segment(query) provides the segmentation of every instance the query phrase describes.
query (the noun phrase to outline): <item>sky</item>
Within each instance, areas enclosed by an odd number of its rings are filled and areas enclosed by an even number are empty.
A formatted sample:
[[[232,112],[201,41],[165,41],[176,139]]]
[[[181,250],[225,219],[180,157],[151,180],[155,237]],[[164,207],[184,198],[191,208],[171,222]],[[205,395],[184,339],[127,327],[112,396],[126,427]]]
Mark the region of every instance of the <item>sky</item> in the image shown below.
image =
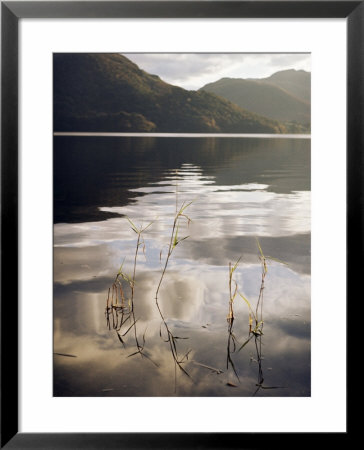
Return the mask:
[[[153,54],[142,53],[138,54],[126,53],[124,55],[135,63],[142,69],[152,74],[158,75],[163,80],[171,84],[179,86],[189,90],[196,90],[208,83],[216,81],[223,77],[240,78],[264,78],[269,76],[278,71],[289,69],[303,70],[310,71],[310,54],[289,54],[285,53],[265,54],[201,54],[175,54],[157,53]]]

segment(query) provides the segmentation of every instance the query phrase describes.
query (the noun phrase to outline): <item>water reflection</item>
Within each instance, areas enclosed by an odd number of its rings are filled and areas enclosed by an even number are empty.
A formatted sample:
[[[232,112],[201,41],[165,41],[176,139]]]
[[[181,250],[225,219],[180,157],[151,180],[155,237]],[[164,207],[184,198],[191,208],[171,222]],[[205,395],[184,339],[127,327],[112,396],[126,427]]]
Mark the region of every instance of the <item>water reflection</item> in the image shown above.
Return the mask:
[[[310,396],[310,202],[307,142],[282,142],[282,148],[275,143],[261,144],[249,140],[244,145],[237,139],[221,142],[217,139],[189,140],[185,150],[180,140],[141,140],[125,139],[108,141],[103,155],[96,154],[101,141],[60,138],[54,150],[69,154],[57,157],[64,169],[66,160],[75,162],[70,167],[71,172],[78,168],[86,147],[90,152],[80,194],[72,195],[79,183],[72,174],[57,188],[55,210],[70,223],[56,223],[54,229],[54,352],[54,395],[71,396],[171,396],[249,396],[253,395]],[[287,262],[288,266],[269,260],[264,293],[264,336],[256,336],[238,352],[248,336],[249,310],[241,298],[234,301],[234,318],[231,328],[230,356],[239,379],[226,368],[227,349],[226,314],[228,303],[228,263],[242,257],[234,276],[241,292],[247,299],[256,299],[261,285],[261,269],[255,236],[259,236],[264,253]],[[179,236],[190,236],[175,248],[158,295],[167,327],[175,338],[179,357],[191,378],[176,373],[167,339],[155,301],[155,296],[168,248],[177,203],[192,200],[187,212],[193,223],[180,223]],[[124,278],[121,282],[125,304],[107,295],[122,262],[123,271],[132,281],[137,237],[125,216],[140,226],[154,222],[144,233],[145,251],[137,254],[133,306],[130,310],[131,286]],[[94,198],[87,190],[90,173],[95,175],[97,164],[100,169]],[[72,199],[70,206],[57,196],[63,189]],[[62,357],[61,353],[74,354],[75,358]],[[281,386],[285,389],[262,389]]]
[[[175,335],[190,338],[182,343],[181,351],[194,350],[190,358],[198,362],[224,371],[226,348],[225,342],[227,295],[227,283],[226,268],[204,266],[193,275],[192,270],[171,271],[161,294],[161,302],[170,327]],[[136,368],[133,363],[125,360],[134,350],[135,342],[131,331],[124,337],[125,351],[115,333],[109,333],[101,313],[105,307],[109,278],[105,277],[97,285],[79,282],[57,285],[55,316],[59,321],[59,327],[55,327],[55,351],[75,354],[79,359],[73,363],[76,368],[80,359],[87,367],[95,365],[94,357],[104,365],[104,370],[99,376],[101,385],[103,379],[109,380],[108,372],[112,357],[112,366],[118,362],[117,366],[122,373],[124,381],[134,377],[132,370],[151,370],[143,367]],[[272,279],[268,276],[265,303],[265,336],[269,343],[265,347],[265,355],[270,357],[269,365],[275,370],[268,373],[270,377],[279,375],[275,385],[283,385],[281,379],[287,378],[288,370],[296,370],[303,379],[298,387],[307,395],[309,372],[309,291],[305,274],[300,276],[272,263],[269,268]],[[153,294],[157,281],[157,274],[142,270],[137,280],[138,293],[135,311],[138,326],[141,331],[138,335],[145,334],[145,349],[150,357],[161,367],[161,373],[152,375],[158,378],[162,377],[164,395],[174,395],[174,376],[172,362],[167,348],[161,345],[160,322],[154,304]],[[194,395],[226,395],[223,386],[210,386],[207,391],[198,378],[209,376],[205,382],[212,382],[211,374],[205,368],[189,363],[188,371],[197,383],[185,389],[184,379],[178,378],[179,393],[184,392]],[[233,357],[242,383],[236,390],[236,395],[251,395],[252,390],[244,389],[247,378],[254,387],[251,359],[252,347],[247,346]],[[259,263],[246,267],[242,265],[237,277],[245,295],[252,299],[259,287]],[[247,331],[248,315],[244,303],[236,303],[235,311],[236,321],[235,327],[239,348],[244,342]],[[96,390],[98,383],[95,387],[90,379],[90,386],[84,385],[76,395],[102,395]],[[138,395],[158,395],[145,380],[143,389]],[[113,389],[118,389],[119,395],[128,395],[128,389],[121,390],[117,376],[112,383]],[[76,382],[77,372],[68,374]],[[293,387],[286,395],[295,395]],[[69,366],[69,361],[62,361],[57,362]],[[286,383],[292,388],[292,379]],[[59,392],[64,392],[62,382]],[[107,353],[100,355],[100,348]],[[237,382],[229,378],[225,382]],[[108,356],[112,349],[117,352]],[[64,367],[58,372],[63,373]],[[301,371],[296,369],[301,365]]]
[[[99,207],[111,207],[124,206],[137,197],[140,193],[132,191],[164,180],[166,174],[185,164],[201,168],[206,179],[213,177],[217,186],[242,185],[257,184],[269,186],[268,190],[280,194],[310,191],[310,140],[288,139],[188,138],[126,138],[54,137],[54,217],[56,223],[100,221],[111,217],[115,217],[115,213],[100,210]]]
[[[211,238],[222,238],[227,235],[226,228],[230,229],[228,235],[230,239],[236,236],[267,236],[271,237],[290,236],[294,234],[307,234],[310,230],[310,192],[306,191],[287,194],[279,194],[267,191],[268,185],[252,184],[244,184],[229,186],[216,186],[213,180],[207,180],[201,174],[201,170],[194,172],[193,176],[189,175],[190,166],[182,165],[178,172],[178,176],[170,177],[168,181],[159,182],[147,187],[135,189],[129,189],[130,193],[137,191],[141,195],[128,205],[115,207],[99,207],[100,211],[113,213],[122,216],[132,216],[141,221],[152,221],[157,218],[162,218],[153,228],[153,233],[168,233],[170,223],[163,219],[172,217],[176,198],[175,187],[178,182],[178,193],[181,197],[189,199],[193,202],[190,208],[190,214],[196,217],[191,226],[192,236],[198,241]],[[120,236],[120,218],[114,218],[101,223],[93,222],[72,225],[66,224],[56,225],[57,245],[68,245],[72,244],[79,247],[122,238],[130,240],[129,235]]]

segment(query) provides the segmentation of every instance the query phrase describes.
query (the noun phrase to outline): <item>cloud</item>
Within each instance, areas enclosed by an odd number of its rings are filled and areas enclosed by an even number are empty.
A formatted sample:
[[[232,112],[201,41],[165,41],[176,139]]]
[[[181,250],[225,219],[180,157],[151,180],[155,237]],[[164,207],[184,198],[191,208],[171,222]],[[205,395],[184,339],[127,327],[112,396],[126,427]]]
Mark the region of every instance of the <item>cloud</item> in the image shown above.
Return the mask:
[[[197,53],[191,54],[168,54],[164,53],[156,54],[149,53],[131,54],[124,54],[142,69],[150,73],[158,75],[166,82],[183,87],[187,89],[198,89],[207,83],[212,82],[224,77],[241,78],[263,78],[269,76],[275,72],[280,70],[291,69],[302,69],[308,71],[310,70],[310,54],[251,54],[245,53],[207,54],[201,54]]]

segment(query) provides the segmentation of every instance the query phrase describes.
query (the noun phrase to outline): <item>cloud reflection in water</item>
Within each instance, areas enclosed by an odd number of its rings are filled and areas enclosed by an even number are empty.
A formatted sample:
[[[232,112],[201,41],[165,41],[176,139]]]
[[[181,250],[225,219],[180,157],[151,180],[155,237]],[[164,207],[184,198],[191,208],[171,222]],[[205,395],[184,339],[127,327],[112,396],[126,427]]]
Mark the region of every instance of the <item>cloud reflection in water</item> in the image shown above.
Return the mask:
[[[76,354],[72,360],[55,355],[55,395],[97,396],[110,395],[130,396],[175,395],[173,384],[174,372],[168,347],[159,338],[160,323],[154,297],[161,269],[160,254],[164,257],[175,210],[177,181],[178,202],[194,200],[187,212],[193,220],[189,227],[185,225],[179,230],[180,236],[190,235],[188,239],[175,248],[160,294],[160,303],[170,326],[176,335],[190,338],[181,342],[181,348],[193,348],[187,367],[194,383],[181,374],[178,378],[178,395],[199,396],[249,396],[255,391],[256,375],[253,347],[246,346],[240,353],[232,354],[241,382],[235,389],[225,384],[231,381],[231,373],[226,371],[226,317],[228,305],[228,263],[243,256],[235,277],[241,291],[254,304],[257,298],[260,284],[260,266],[254,237],[258,235],[265,253],[288,262],[289,267],[272,261],[268,267],[264,305],[263,367],[267,384],[285,386],[285,390],[260,391],[257,395],[310,396],[310,191],[273,192],[268,184],[252,183],[217,185],[213,176],[206,176],[198,165],[184,164],[177,170],[166,171],[164,179],[130,191],[137,195],[125,206],[100,207],[101,211],[116,213],[121,216],[102,221],[73,224],[56,224],[54,228],[55,247],[54,252],[55,275],[54,338],[55,352]],[[136,238],[124,216],[129,216],[136,223],[155,221],[145,234],[146,254],[138,256],[135,298],[135,310],[141,335],[146,330],[146,349],[153,360],[158,361],[158,368],[138,356],[127,358],[133,347],[132,335],[125,338],[127,349],[123,348],[114,333],[108,330],[103,316],[108,288],[125,257],[124,268],[131,272]],[[243,301],[236,299],[234,333],[241,344],[248,336],[248,311]],[[224,370],[222,374],[216,375],[203,365]]]

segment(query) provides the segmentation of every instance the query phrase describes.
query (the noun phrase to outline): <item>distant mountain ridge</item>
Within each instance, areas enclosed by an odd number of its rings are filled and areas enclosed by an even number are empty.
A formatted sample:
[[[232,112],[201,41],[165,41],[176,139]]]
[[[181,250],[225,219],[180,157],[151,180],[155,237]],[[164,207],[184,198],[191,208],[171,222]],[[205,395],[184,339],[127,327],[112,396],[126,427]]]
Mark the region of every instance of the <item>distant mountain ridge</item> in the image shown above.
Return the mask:
[[[311,73],[303,70],[288,69],[288,70],[279,71],[273,74],[269,77],[260,80],[274,85],[283,89],[290,93],[294,96],[306,102],[311,103]]]
[[[285,133],[288,129],[277,120],[268,118],[242,108],[228,100],[205,90],[189,91],[166,83],[157,76],[145,72],[123,55],[112,54],[55,53],[53,57],[54,91],[54,131],[156,132],[261,133]]]
[[[297,122],[302,125],[310,127],[311,93],[311,74],[302,70],[291,69],[278,72],[267,78],[260,79],[224,78],[212,83],[207,84],[200,89],[220,96],[229,100],[239,106],[253,112],[275,120],[286,122]]]

